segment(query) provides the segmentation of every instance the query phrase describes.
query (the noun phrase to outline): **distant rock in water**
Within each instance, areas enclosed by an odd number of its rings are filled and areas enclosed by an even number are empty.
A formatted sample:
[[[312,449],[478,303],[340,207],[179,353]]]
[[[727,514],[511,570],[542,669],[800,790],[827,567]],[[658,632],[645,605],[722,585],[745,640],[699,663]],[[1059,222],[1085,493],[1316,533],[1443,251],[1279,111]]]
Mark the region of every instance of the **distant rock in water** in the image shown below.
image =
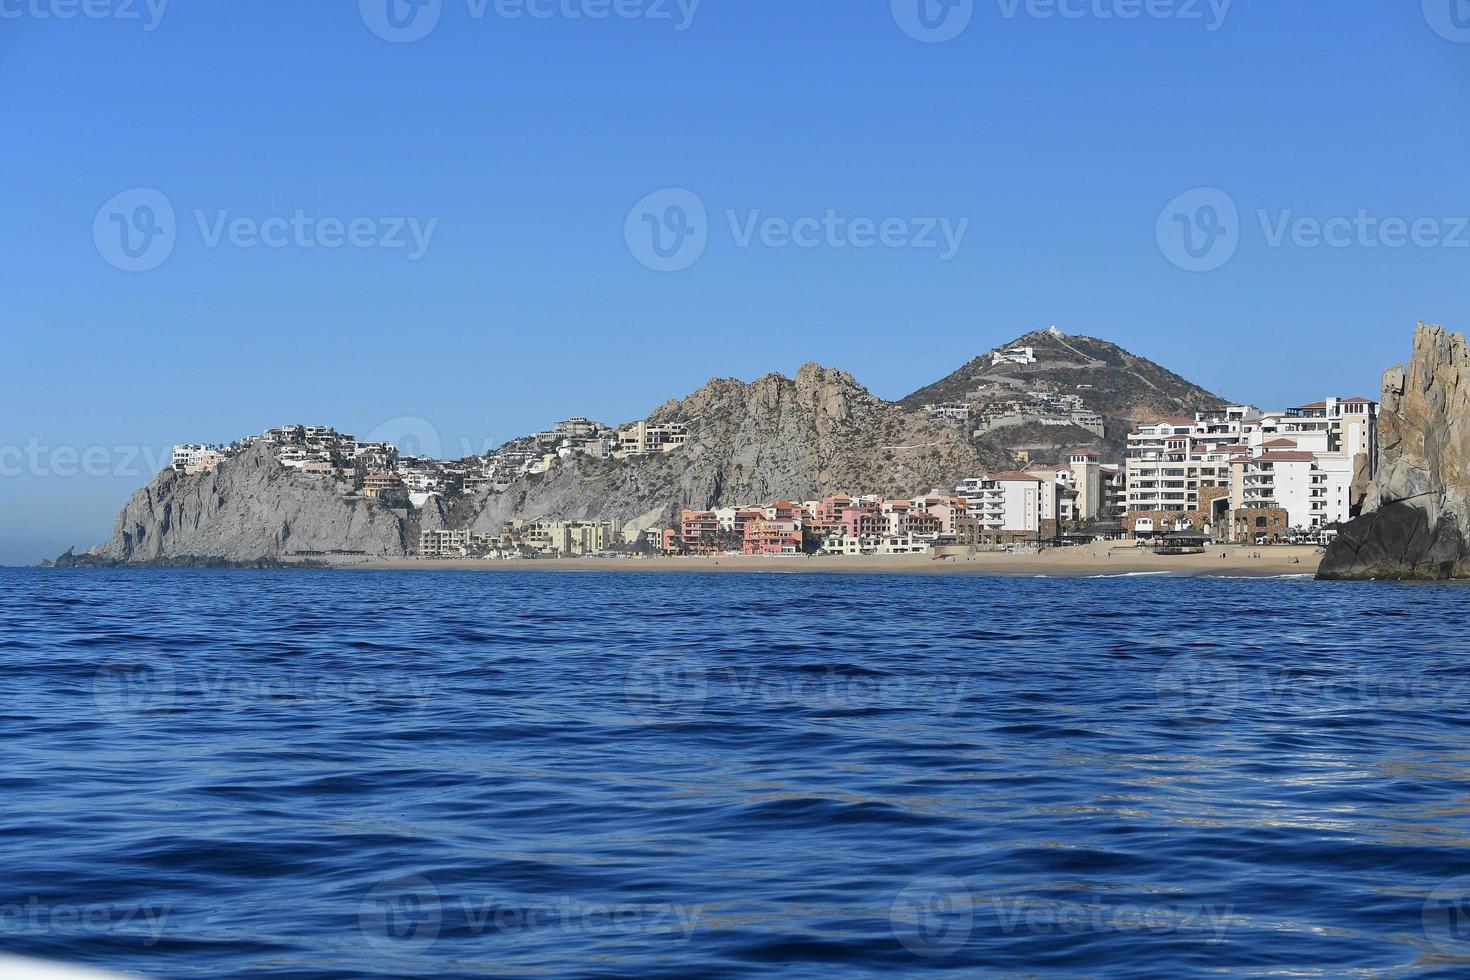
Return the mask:
[[[1419,324],[1409,367],[1394,367],[1385,373],[1380,421],[1380,467],[1363,516],[1346,525],[1329,548],[1319,570],[1319,577],[1329,579],[1441,579],[1470,577],[1470,409],[1470,346],[1463,335],[1450,333],[1441,327]]]

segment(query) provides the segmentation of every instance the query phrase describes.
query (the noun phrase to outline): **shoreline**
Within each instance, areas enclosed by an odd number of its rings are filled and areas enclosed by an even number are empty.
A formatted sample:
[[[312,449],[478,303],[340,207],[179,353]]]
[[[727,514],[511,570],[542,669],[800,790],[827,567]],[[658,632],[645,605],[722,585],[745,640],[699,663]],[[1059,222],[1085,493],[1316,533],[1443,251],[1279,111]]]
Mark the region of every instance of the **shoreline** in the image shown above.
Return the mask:
[[[749,556],[614,558],[569,558],[526,560],[484,559],[395,559],[330,565],[334,569],[372,571],[561,572],[754,574],[961,574],[1018,577],[1086,578],[1140,576],[1251,578],[1315,577],[1323,554],[1317,546],[1211,547],[1203,555],[1159,556],[1148,550],[1110,542],[1027,555],[989,552],[904,556],[861,556],[771,557]]]

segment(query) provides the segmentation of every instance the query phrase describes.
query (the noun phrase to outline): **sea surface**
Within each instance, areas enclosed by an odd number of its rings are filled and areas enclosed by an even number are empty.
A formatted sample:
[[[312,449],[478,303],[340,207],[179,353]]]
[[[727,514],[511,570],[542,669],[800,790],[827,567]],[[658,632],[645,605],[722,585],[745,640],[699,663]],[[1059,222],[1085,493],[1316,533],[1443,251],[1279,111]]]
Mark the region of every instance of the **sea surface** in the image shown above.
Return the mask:
[[[0,951],[164,978],[476,976],[681,977],[1099,976],[1466,977],[1470,968],[1470,589],[1451,587],[1141,577],[1075,580],[932,576],[6,570],[0,586]]]

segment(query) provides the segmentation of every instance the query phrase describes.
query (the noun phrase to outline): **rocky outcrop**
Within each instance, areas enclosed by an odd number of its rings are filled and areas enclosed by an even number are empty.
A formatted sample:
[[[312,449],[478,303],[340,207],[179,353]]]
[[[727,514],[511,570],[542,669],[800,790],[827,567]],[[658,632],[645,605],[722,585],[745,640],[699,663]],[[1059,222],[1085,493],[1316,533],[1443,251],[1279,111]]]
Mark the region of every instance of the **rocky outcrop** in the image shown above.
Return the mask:
[[[1470,346],[1463,335],[1448,333],[1443,327],[1418,325],[1413,355],[1407,367],[1394,367],[1385,373],[1380,418],[1380,453],[1378,473],[1365,506],[1366,513],[1343,528],[1324,558],[1318,576],[1330,579],[1441,579],[1470,577],[1470,409]]]
[[[649,417],[652,422],[680,422],[689,429],[689,441],[681,450],[620,461],[565,460],[546,475],[524,479],[506,491],[484,495],[469,523],[477,531],[497,531],[506,520],[543,518],[609,520],[628,531],[667,524],[683,506],[698,509],[790,499],[800,500],[835,492],[910,494],[934,487],[950,487],[963,478],[1011,464],[1007,457],[969,443],[956,431],[876,397],[845,372],[808,363],[792,379],[773,373],[748,384],[732,379],[716,379],[688,397],[665,404]]]
[[[397,557],[406,554],[402,523],[393,511],[375,501],[344,497],[330,480],[280,466],[268,446],[258,446],[203,473],[187,475],[168,469],[132,497],[117,517],[113,537],[70,564],[256,565],[301,560],[336,552],[363,552],[369,557]]]

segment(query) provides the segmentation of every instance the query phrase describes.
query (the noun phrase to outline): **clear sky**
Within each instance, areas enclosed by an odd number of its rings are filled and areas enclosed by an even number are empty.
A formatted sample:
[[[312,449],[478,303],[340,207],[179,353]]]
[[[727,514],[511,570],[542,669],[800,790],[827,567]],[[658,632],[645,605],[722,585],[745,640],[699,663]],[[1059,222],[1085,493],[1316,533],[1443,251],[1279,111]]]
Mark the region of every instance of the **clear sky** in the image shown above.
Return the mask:
[[[617,424],[719,376],[753,377],[813,360],[847,369],[879,395],[895,399],[1020,333],[1048,326],[1113,340],[1231,398],[1272,406],[1375,390],[1381,369],[1405,356],[1416,319],[1465,328],[1470,290],[1465,161],[1470,155],[1470,1],[1288,3],[1272,0],[896,0],[414,0],[204,2],[144,0],[0,0],[0,196],[0,328],[6,338],[0,424],[0,563],[25,563],[106,538],[115,511],[173,441],[224,441],[283,422],[326,423],[357,434],[425,425],[452,456],[580,414]]]

